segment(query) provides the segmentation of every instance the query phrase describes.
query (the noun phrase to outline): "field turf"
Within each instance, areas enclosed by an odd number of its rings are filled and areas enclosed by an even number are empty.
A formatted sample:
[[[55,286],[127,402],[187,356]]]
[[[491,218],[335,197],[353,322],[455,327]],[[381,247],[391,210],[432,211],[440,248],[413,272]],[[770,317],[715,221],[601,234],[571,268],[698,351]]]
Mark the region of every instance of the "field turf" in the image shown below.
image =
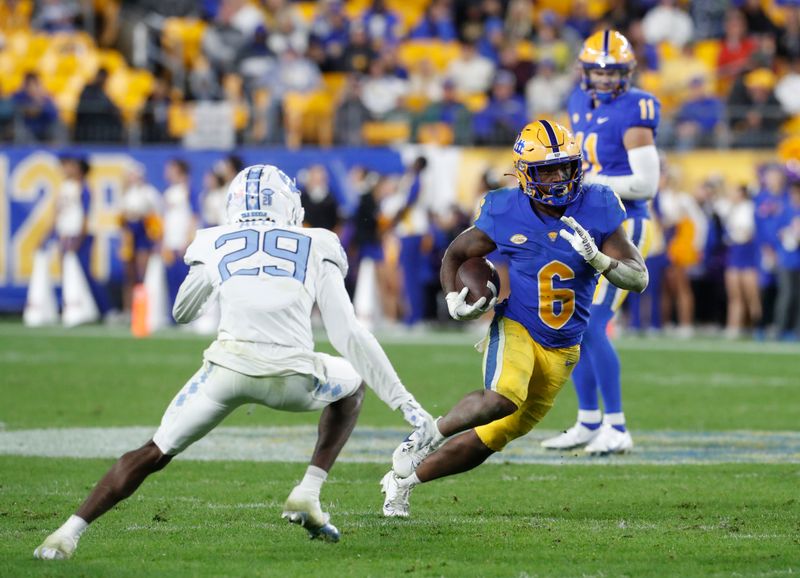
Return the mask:
[[[391,458],[382,463],[338,463],[323,490],[323,506],[343,533],[340,544],[309,542],[303,531],[280,520],[281,503],[305,469],[300,462],[178,460],[144,484],[140,491],[89,528],[71,561],[47,563],[32,560],[32,550],[74,510],[113,460],[0,455],[0,577],[57,576],[113,577],[118,576],[512,576],[782,576],[800,573],[800,456],[794,446],[763,464],[747,458],[686,464],[666,459],[645,464],[635,461],[649,450],[640,445],[631,456],[565,459],[560,465],[495,461],[466,474],[423,485],[412,494],[412,519],[382,519],[378,483]],[[196,369],[209,339],[176,332],[141,341],[130,339],[121,330],[101,328],[26,330],[16,323],[1,323],[0,338],[0,437],[23,429],[156,426],[166,404]],[[724,442],[726,434],[796,436],[800,402],[800,349],[797,345],[622,339],[619,346],[624,370],[626,411],[635,441],[649,434],[697,434],[699,444],[710,431]],[[466,391],[480,387],[480,357],[472,349],[470,335],[440,334],[387,339],[384,346],[406,384],[432,412],[443,412]],[[249,428],[314,425],[316,414],[292,415],[259,408],[235,413],[223,425]],[[535,440],[573,423],[576,403],[569,385],[546,420],[529,437]],[[403,421],[369,393],[359,426],[403,430]]]

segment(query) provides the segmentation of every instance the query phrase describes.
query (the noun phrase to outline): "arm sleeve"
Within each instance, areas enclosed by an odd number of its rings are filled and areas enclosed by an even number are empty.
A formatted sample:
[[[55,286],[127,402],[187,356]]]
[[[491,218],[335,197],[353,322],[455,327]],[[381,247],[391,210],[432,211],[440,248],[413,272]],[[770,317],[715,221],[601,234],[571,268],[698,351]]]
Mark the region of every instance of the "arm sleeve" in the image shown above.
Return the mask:
[[[353,307],[345,288],[342,274],[339,268],[332,262],[324,261],[317,288],[317,301],[328,336],[335,349],[350,362],[369,387],[375,392],[377,396],[393,410],[398,408],[402,403],[413,400],[413,396],[404,387],[385,353],[373,335],[362,326],[355,316]]]
[[[187,323],[196,319],[200,314],[204,306],[214,291],[213,285],[206,271],[206,266],[200,262],[192,265],[187,276],[180,287],[173,308],[173,316],[178,323]]]
[[[660,163],[657,150],[654,144],[628,150],[628,161],[631,168],[632,174],[623,176],[587,175],[587,182],[603,184],[613,188],[624,200],[645,200],[653,198],[657,192],[660,176]]]

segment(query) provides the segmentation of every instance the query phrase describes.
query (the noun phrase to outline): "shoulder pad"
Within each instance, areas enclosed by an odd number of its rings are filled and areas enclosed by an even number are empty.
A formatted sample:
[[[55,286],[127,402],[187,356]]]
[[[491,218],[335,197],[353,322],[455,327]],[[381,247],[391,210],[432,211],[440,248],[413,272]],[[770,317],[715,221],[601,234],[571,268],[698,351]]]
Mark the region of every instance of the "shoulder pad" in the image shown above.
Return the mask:
[[[319,253],[322,262],[328,261],[336,265],[341,271],[343,276],[347,275],[349,267],[347,255],[337,235],[333,232],[326,229],[316,228],[303,230],[303,232],[310,235],[313,239]]]
[[[190,266],[199,263],[205,263],[210,252],[209,246],[211,239],[212,232],[216,227],[201,229],[196,231],[194,239],[188,247],[184,256],[184,263]]]

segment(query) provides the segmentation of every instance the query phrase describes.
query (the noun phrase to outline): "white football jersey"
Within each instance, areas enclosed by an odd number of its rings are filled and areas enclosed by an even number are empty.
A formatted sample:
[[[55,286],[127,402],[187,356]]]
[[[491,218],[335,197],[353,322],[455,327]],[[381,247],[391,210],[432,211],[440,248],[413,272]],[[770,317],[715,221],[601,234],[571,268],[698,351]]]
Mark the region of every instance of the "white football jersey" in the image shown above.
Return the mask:
[[[221,313],[217,340],[206,353],[207,359],[249,375],[274,373],[281,370],[319,374],[321,370],[312,354],[314,346],[311,324],[311,315],[324,262],[332,262],[345,276],[348,268],[347,258],[337,236],[329,230],[280,226],[264,220],[254,223],[237,223],[199,230],[186,253],[185,262],[190,265],[202,263],[211,284],[218,293]]]

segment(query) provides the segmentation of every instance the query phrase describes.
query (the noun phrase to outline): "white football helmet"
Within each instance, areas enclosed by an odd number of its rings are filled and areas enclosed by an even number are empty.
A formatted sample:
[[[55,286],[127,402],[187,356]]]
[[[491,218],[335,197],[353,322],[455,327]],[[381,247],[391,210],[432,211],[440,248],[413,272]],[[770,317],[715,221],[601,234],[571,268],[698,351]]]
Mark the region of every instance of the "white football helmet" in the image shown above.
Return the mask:
[[[302,206],[300,193],[293,180],[274,165],[254,165],[245,168],[237,174],[229,186],[226,198],[226,213],[229,224],[248,221],[269,220],[283,226],[301,226],[304,218],[304,210]]]

